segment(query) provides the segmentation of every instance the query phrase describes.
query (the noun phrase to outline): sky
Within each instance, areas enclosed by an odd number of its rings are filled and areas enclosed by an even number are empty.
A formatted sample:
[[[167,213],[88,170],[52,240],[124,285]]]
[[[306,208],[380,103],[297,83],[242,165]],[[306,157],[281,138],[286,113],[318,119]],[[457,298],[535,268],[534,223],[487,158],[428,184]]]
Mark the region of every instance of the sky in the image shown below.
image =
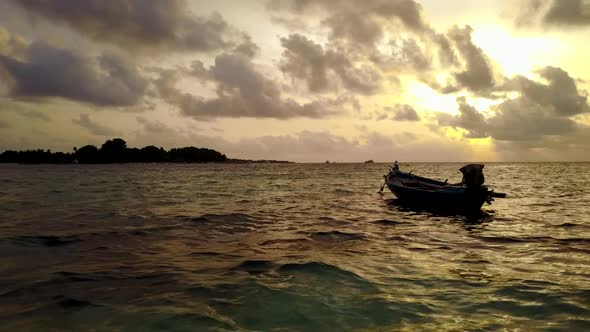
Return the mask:
[[[87,144],[101,145],[105,140],[120,136],[131,148],[152,145],[165,148],[191,146],[214,148],[232,158],[289,160],[297,162],[411,161],[590,161],[590,65],[590,0],[445,0],[184,0],[7,0],[0,2],[0,149],[48,149],[67,152]]]

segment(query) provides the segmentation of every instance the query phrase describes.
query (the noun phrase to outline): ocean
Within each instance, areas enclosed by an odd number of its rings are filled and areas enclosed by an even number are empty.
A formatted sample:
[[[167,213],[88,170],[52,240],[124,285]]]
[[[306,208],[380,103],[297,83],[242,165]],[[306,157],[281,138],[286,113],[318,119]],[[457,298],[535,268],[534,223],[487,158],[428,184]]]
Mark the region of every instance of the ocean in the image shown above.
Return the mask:
[[[388,164],[135,164],[113,165],[0,165],[0,331],[537,331],[590,331],[590,163],[488,163],[484,169],[487,184],[508,196],[482,208],[481,215],[469,217],[437,214],[402,207],[386,187],[384,196],[377,194]],[[451,182],[461,181],[460,163],[400,163],[402,170]]]

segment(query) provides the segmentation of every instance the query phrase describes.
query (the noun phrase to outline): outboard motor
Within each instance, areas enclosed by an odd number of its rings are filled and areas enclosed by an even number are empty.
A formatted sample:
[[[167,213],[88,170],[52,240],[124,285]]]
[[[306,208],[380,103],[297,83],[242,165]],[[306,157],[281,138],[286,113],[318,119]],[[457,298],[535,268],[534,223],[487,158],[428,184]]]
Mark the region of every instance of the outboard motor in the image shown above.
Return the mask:
[[[483,172],[484,165],[480,164],[469,164],[459,169],[463,175],[462,183],[468,187],[473,188],[479,187],[484,184],[485,180]]]

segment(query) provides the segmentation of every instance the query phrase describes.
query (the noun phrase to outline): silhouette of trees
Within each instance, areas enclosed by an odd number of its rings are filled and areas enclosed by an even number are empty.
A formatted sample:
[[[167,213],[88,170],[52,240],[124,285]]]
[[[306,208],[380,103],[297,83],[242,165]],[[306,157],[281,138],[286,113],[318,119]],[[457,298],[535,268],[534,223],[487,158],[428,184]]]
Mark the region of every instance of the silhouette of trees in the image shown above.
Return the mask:
[[[167,152],[162,148],[158,148],[154,146],[147,146],[139,150],[139,154],[138,157],[140,161],[145,162],[151,161],[160,162],[169,161],[168,158],[168,152]]]
[[[3,163],[67,163],[71,162],[71,155],[68,153],[56,152],[58,153],[53,153],[49,150],[38,149],[34,150],[16,151],[8,150],[0,154],[0,162]]]
[[[101,147],[100,150],[101,160],[105,163],[116,163],[129,162],[128,148],[125,141],[119,138],[115,138],[111,140],[107,140]]]
[[[75,159],[80,163],[97,163],[101,160],[100,153],[99,149],[95,146],[91,145],[87,145],[75,150],[74,154],[73,159]]]
[[[169,160],[173,162],[194,162],[198,161],[211,162],[217,161],[221,159],[226,160],[225,156],[214,150],[204,148],[187,147],[183,148],[172,148],[168,154],[170,159]]]
[[[169,151],[155,146],[147,146],[140,149],[136,148],[128,148],[126,142],[120,138],[114,138],[106,141],[99,149],[93,145],[86,145],[80,148],[74,148],[72,153],[67,153],[59,152],[53,153],[49,150],[44,150],[40,149],[36,150],[16,151],[8,150],[0,154],[0,163],[70,163],[74,162],[83,163],[112,163],[145,162],[185,162],[189,163],[210,162],[224,162],[228,160],[226,156],[217,151],[211,149],[194,147],[174,148]]]

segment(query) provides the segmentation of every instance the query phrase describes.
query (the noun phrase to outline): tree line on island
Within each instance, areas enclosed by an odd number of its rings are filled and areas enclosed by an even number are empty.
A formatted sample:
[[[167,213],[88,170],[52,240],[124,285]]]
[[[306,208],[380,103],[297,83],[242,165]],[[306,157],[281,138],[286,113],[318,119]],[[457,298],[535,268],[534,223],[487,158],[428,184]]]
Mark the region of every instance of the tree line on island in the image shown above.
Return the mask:
[[[168,151],[161,147],[152,146],[148,146],[141,148],[129,148],[124,140],[119,138],[108,140],[99,148],[93,145],[86,145],[78,149],[74,146],[73,153],[56,152],[40,149],[36,150],[16,151],[8,150],[0,154],[0,163],[83,163],[87,164],[102,163],[145,163],[164,162],[187,163],[218,162],[231,162],[238,163],[261,162],[282,162],[280,161],[264,161],[262,160],[256,161],[236,159],[230,159],[220,152],[206,148],[187,147],[179,148],[173,148]]]
[[[228,158],[223,154],[213,149],[192,147],[174,148],[167,150],[152,145],[141,148],[129,148],[124,140],[119,138],[114,138],[107,141],[99,148],[93,145],[87,145],[78,149],[74,146],[73,153],[55,152],[43,149],[19,151],[7,150],[0,154],[0,163],[49,163],[64,164],[71,163],[94,164],[117,163],[158,163],[162,162],[177,163],[196,163],[215,162],[238,163],[290,163],[286,161],[270,160],[254,160],[234,159]]]

